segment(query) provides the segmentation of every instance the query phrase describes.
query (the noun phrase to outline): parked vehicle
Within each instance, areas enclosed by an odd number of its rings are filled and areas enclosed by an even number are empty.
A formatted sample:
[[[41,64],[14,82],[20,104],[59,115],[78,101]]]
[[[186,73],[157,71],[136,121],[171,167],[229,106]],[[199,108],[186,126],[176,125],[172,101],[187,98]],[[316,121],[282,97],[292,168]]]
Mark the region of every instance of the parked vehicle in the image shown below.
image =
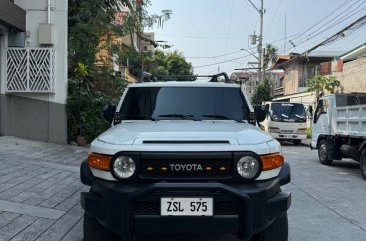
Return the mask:
[[[307,121],[304,105],[300,103],[278,102],[265,102],[265,108],[267,112],[267,115],[264,121],[260,123],[263,130],[268,133],[275,138],[279,140],[292,140],[295,145],[299,145],[303,139],[306,139]]]
[[[366,180],[366,93],[356,93],[352,94],[335,94],[321,97],[318,101],[313,120],[312,135],[311,148],[318,149],[318,155],[321,163],[327,165],[331,165],[334,160],[342,160],[342,158],[350,158],[360,163],[362,175]]]
[[[107,120],[113,121],[112,127],[92,142],[88,159],[81,164],[81,182],[92,187],[90,191],[81,193],[81,203],[85,211],[84,220],[84,241],[111,240],[116,237],[129,241],[140,235],[192,233],[217,233],[221,234],[234,233],[240,240],[277,241],[286,241],[288,236],[287,212],[291,202],[291,193],[281,192],[281,186],[290,182],[290,167],[284,160],[279,142],[259,129],[256,122],[264,119],[265,113],[257,108],[255,112],[238,84],[217,82],[217,74],[209,82],[196,81],[139,83],[129,85],[125,91],[117,108],[109,106],[104,113]]]

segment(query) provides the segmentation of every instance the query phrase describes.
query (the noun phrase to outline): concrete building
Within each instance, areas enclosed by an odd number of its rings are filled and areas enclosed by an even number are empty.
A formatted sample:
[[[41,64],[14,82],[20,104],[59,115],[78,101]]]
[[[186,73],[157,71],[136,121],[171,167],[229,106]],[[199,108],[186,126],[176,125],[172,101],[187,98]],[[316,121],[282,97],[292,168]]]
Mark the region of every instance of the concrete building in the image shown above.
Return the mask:
[[[365,76],[366,72],[366,43],[365,43],[337,57],[333,61],[322,63],[321,66],[322,69],[321,74],[325,76],[330,75],[334,76],[338,80],[340,81],[340,87],[335,91],[342,93],[361,92],[366,93],[366,80]]]
[[[238,82],[242,83],[242,86],[243,92],[244,90],[247,95],[250,100],[254,94],[256,89],[258,85],[258,74],[253,72],[247,71],[243,71],[241,72],[235,72],[231,74],[230,79]],[[284,74],[282,70],[277,70],[275,71],[270,71],[265,73],[265,79],[269,80],[270,84],[271,82],[273,96],[274,94],[275,96],[275,90],[277,90],[282,84],[284,76]]]
[[[282,86],[278,86],[278,87],[274,89],[275,96],[274,101],[280,101],[299,102],[311,105],[315,102],[316,98],[315,94],[307,91],[306,83],[308,79],[309,79],[320,73],[321,69],[321,63],[333,60],[336,57],[344,53],[343,51],[315,51],[310,53],[306,56],[299,57],[299,54],[293,53],[289,55],[285,56],[279,56],[275,64],[274,63],[274,68],[283,69],[284,73],[284,78],[282,82]],[[294,61],[290,60],[294,59]]]
[[[0,0],[0,67],[0,135],[9,135],[31,139],[59,143],[66,143],[67,139],[66,99],[67,95],[67,25],[68,1],[58,0]]]

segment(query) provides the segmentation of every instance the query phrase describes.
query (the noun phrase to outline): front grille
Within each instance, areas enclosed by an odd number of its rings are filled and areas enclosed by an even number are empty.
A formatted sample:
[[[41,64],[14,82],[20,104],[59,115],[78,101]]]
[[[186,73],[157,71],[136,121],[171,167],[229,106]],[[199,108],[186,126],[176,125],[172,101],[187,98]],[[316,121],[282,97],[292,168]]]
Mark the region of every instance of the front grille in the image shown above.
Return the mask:
[[[239,215],[240,211],[240,202],[238,201],[215,201],[214,204],[214,215]],[[134,214],[137,215],[160,215],[160,202],[158,201],[140,201],[135,203],[134,208]]]
[[[295,132],[292,130],[281,130],[281,133],[286,134],[291,134]]]
[[[142,178],[164,179],[185,178],[196,178],[200,179],[205,178],[217,179],[224,178],[230,178],[232,171],[232,159],[209,159],[211,160],[203,159],[172,159],[168,160],[160,159],[141,159],[140,174]]]

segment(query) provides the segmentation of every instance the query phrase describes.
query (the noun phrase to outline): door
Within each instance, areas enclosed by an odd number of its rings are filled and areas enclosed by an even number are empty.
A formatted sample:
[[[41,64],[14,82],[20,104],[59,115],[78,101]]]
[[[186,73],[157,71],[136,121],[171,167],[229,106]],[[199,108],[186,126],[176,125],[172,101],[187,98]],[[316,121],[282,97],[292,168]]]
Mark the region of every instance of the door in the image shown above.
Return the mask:
[[[329,119],[331,114],[329,109],[330,103],[330,97],[325,97],[319,100],[314,114],[312,130],[312,140],[311,144],[312,148],[317,146],[317,142],[320,135],[330,135],[330,123]]]

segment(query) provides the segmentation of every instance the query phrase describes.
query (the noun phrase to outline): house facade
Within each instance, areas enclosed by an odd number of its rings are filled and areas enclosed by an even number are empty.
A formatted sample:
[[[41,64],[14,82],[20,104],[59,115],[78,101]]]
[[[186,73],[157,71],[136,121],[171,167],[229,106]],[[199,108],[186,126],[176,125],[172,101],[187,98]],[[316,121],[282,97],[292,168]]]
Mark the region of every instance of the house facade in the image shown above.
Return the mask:
[[[365,79],[366,71],[366,43],[365,43],[339,56],[332,61],[323,63],[321,65],[322,69],[321,74],[324,76],[332,75],[338,80],[340,81],[340,87],[335,91],[342,93],[346,93],[359,92],[366,93],[366,77]]]
[[[37,140],[61,143],[67,143],[67,126],[66,109],[67,87],[67,27],[68,1],[52,0],[0,0],[0,104],[0,135],[8,135]]]
[[[284,72],[284,77],[282,82],[282,86],[278,86],[278,87],[274,89],[274,100],[277,101],[300,102],[306,104],[312,104],[316,101],[316,97],[314,93],[307,91],[306,83],[308,79],[310,79],[316,75],[320,74],[321,68],[321,63],[333,60],[336,57],[342,54],[344,52],[336,51],[315,51],[310,53],[306,56],[301,56],[295,53],[285,56],[279,56],[275,64],[274,63],[274,68],[282,69]]]

